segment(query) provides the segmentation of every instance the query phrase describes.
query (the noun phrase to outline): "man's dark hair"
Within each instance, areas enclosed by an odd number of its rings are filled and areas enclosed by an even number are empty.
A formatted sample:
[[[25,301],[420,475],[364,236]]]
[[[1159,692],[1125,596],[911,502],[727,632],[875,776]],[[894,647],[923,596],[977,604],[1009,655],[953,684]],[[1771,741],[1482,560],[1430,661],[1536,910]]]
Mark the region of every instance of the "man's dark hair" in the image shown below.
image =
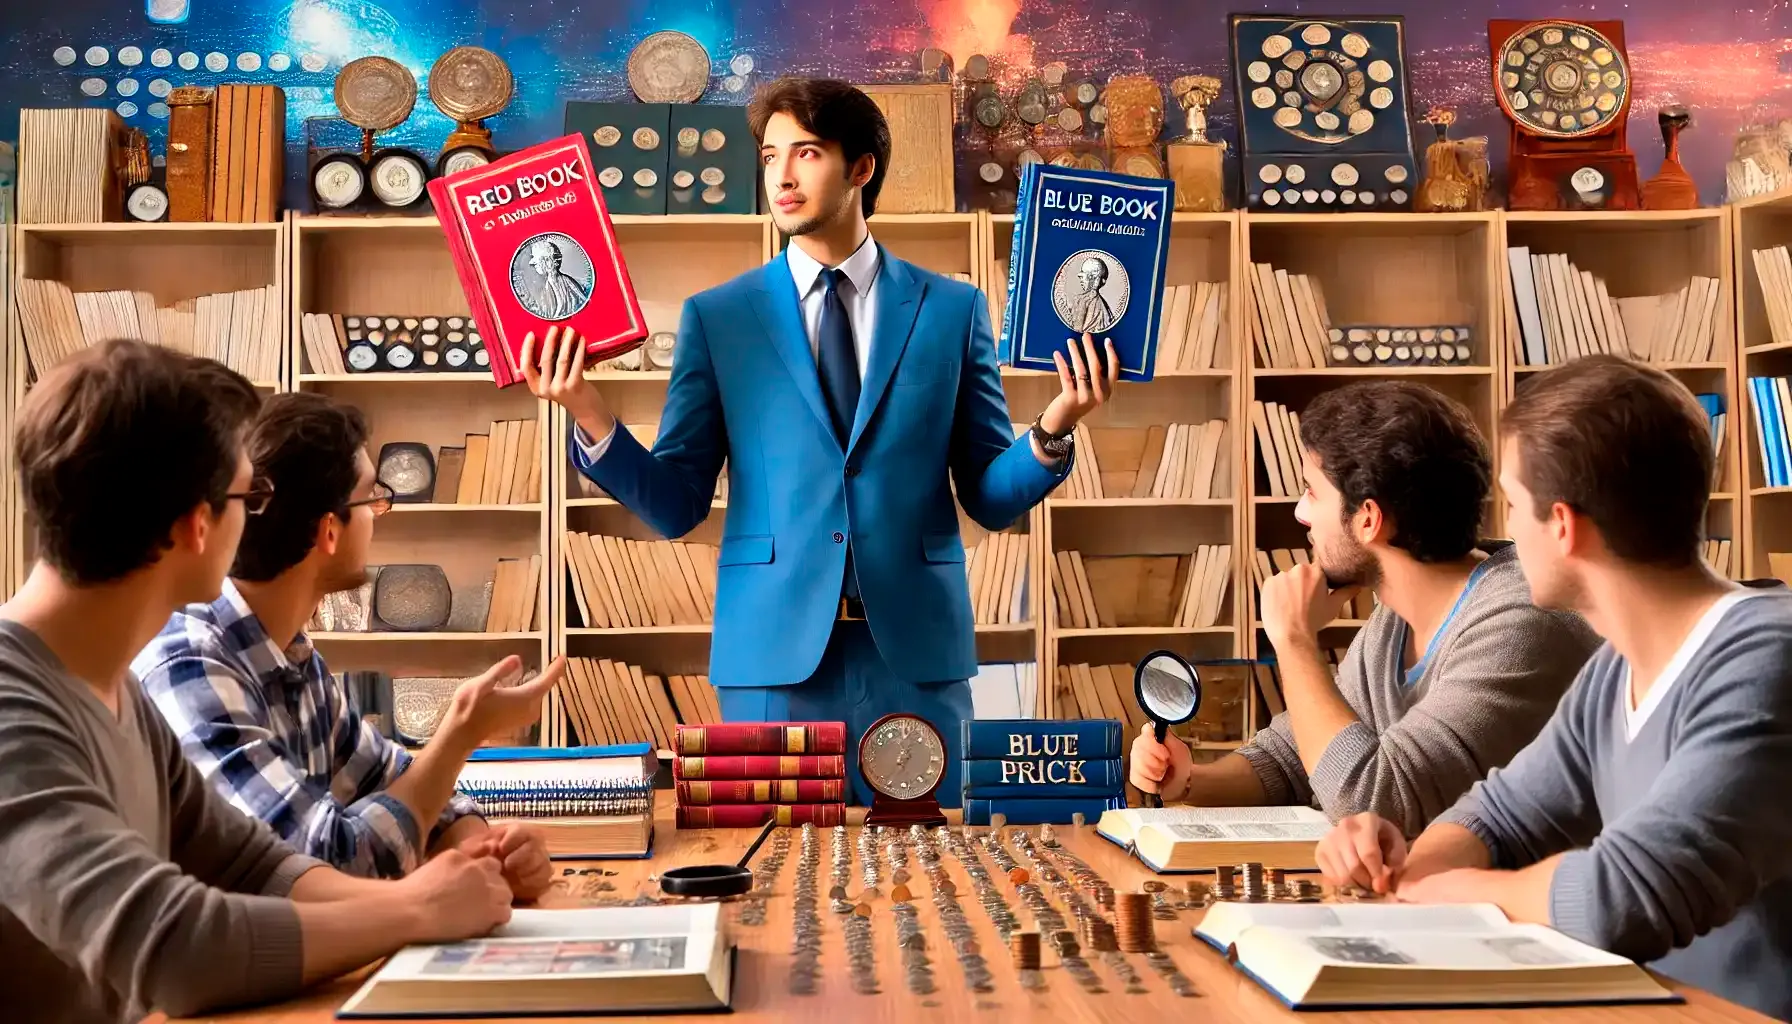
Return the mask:
[[[1315,454],[1327,478],[1342,492],[1344,516],[1352,515],[1372,498],[1391,522],[1393,533],[1388,542],[1424,564],[1465,558],[1476,546],[1485,502],[1491,488],[1491,460],[1485,439],[1462,405],[1434,390],[1408,381],[1358,382],[1320,394],[1299,416],[1302,445]]]
[[[314,547],[319,522],[328,514],[347,520],[349,501],[358,482],[357,456],[367,441],[368,429],[364,415],[356,408],[315,392],[278,393],[267,400],[248,432],[248,450],[256,476],[273,484],[273,496],[264,512],[248,521],[230,576],[252,582],[267,582],[304,560]]]
[[[1689,389],[1667,372],[1617,356],[1597,354],[1530,376],[1501,418],[1501,436],[1517,439],[1520,479],[1533,498],[1533,514],[1542,519],[1558,501],[1591,519],[1613,554],[1628,562],[1671,568],[1692,567],[1702,556],[1707,502],[1715,471],[1709,419]]]
[[[874,156],[874,172],[861,190],[863,213],[871,217],[888,167],[892,143],[887,121],[880,107],[864,92],[850,83],[837,80],[786,77],[773,81],[760,89],[748,107],[748,118],[756,143],[762,143],[767,123],[774,114],[786,113],[802,127],[824,141],[840,144],[849,171],[862,155]]]
[[[174,524],[203,504],[222,512],[241,459],[244,428],[261,401],[250,381],[219,363],[132,340],[111,339],[85,349],[44,373],[18,410],[12,447],[27,519],[36,533],[41,557],[72,585],[89,586],[116,581],[156,562],[169,546]]]

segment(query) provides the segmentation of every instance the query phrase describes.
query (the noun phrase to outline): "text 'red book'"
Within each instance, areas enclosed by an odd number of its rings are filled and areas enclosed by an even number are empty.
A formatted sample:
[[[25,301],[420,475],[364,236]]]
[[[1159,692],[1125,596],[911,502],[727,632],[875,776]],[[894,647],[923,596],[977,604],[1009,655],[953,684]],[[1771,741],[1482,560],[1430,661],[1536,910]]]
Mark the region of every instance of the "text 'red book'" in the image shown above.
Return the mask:
[[[524,150],[493,163],[431,181],[428,187],[473,316],[487,346],[493,377],[500,388],[522,381],[521,355],[525,336],[533,332],[539,343],[551,327],[574,332],[584,341],[588,365],[623,354],[639,346],[649,333],[582,137],[571,135]]]

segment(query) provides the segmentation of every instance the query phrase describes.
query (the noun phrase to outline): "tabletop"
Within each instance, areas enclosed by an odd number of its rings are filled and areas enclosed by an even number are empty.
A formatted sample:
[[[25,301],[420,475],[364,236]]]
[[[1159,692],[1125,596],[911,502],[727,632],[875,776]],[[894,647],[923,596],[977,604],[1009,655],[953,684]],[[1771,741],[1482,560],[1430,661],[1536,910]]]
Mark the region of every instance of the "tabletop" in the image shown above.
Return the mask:
[[[883,859],[877,894],[863,901],[871,911],[873,994],[860,994],[865,980],[854,981],[843,936],[843,921],[827,897],[832,884],[832,829],[819,829],[818,907],[822,947],[811,993],[799,994],[793,895],[801,846],[800,829],[788,829],[788,853],[759,908],[748,898],[729,899],[730,928],[738,946],[732,1018],[748,1021],[903,1021],[922,1011],[941,1021],[985,1020],[1018,1014],[1028,1024],[1047,1022],[1165,1021],[1187,1019],[1241,1024],[1300,1019],[1190,932],[1204,911],[1183,904],[1184,876],[1162,876],[1173,920],[1155,919],[1155,943],[1194,993],[1184,996],[1145,954],[1122,954],[1119,970],[1101,954],[1084,951],[1103,992],[1092,993],[1062,965],[1048,943],[1041,955],[1040,986],[1025,988],[963,863],[948,851],[942,858],[967,924],[992,975],[988,992],[974,993],[933,900],[926,874],[912,856],[907,868],[933,991],[912,992],[899,937],[889,862]],[[611,905],[639,898],[660,898],[656,872],[687,864],[733,863],[757,835],[758,829],[676,830],[666,806],[659,815],[653,859],[555,863],[557,881],[540,905],[553,908]],[[1554,1024],[1682,1024],[1686,1022],[1765,1022],[1770,1019],[1702,991],[1661,979],[1687,1000],[1676,1005],[1437,1011],[1355,1011],[1324,1014],[1338,1024],[1387,1021],[1472,1024],[1549,1023]],[[1040,848],[1037,828],[1004,830],[1029,832],[1041,860],[1063,870],[1076,859],[1117,890],[1133,890],[1158,876],[1089,826],[1054,828],[1059,850]],[[368,973],[363,970],[282,1005],[194,1020],[235,1024],[326,1024]],[[976,856],[1024,930],[1034,927],[1034,914],[988,849],[978,842]],[[865,889],[856,811],[849,812],[852,867],[846,890],[856,901]],[[1039,889],[1075,927],[1061,891],[1047,884]],[[775,832],[753,859],[757,867],[781,845]],[[1003,846],[1021,867],[1038,868],[1010,843]],[[714,1015],[655,1018],[669,1024],[682,1020],[714,1022]]]

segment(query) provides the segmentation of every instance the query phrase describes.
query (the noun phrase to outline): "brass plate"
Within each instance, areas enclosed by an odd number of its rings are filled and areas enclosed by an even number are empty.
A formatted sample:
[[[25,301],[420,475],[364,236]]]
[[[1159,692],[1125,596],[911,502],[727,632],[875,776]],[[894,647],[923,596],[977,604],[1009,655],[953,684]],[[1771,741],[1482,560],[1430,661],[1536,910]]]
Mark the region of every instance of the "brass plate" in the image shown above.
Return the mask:
[[[494,116],[507,106],[514,93],[514,80],[508,65],[495,53],[477,46],[460,46],[445,53],[432,65],[428,77],[430,99],[445,115],[460,121],[475,121]]]
[[[383,131],[400,125],[411,115],[417,96],[417,83],[409,71],[395,60],[379,56],[368,56],[352,61],[341,69],[335,83],[334,98],[340,114],[352,124],[369,131]]]

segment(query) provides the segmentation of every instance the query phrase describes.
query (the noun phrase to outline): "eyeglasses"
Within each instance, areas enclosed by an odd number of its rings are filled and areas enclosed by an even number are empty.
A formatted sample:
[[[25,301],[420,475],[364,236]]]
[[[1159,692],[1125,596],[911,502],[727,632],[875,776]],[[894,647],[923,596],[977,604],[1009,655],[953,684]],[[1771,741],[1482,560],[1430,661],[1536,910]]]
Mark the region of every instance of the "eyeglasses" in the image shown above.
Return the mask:
[[[249,489],[243,492],[230,492],[225,495],[225,500],[239,499],[243,501],[246,513],[251,516],[263,514],[271,501],[274,491],[271,481],[260,479],[253,479]]]
[[[383,482],[376,480],[372,488],[372,494],[369,498],[349,502],[344,506],[347,511],[363,505],[370,507],[375,518],[381,516],[390,511],[395,493],[394,489]]]

